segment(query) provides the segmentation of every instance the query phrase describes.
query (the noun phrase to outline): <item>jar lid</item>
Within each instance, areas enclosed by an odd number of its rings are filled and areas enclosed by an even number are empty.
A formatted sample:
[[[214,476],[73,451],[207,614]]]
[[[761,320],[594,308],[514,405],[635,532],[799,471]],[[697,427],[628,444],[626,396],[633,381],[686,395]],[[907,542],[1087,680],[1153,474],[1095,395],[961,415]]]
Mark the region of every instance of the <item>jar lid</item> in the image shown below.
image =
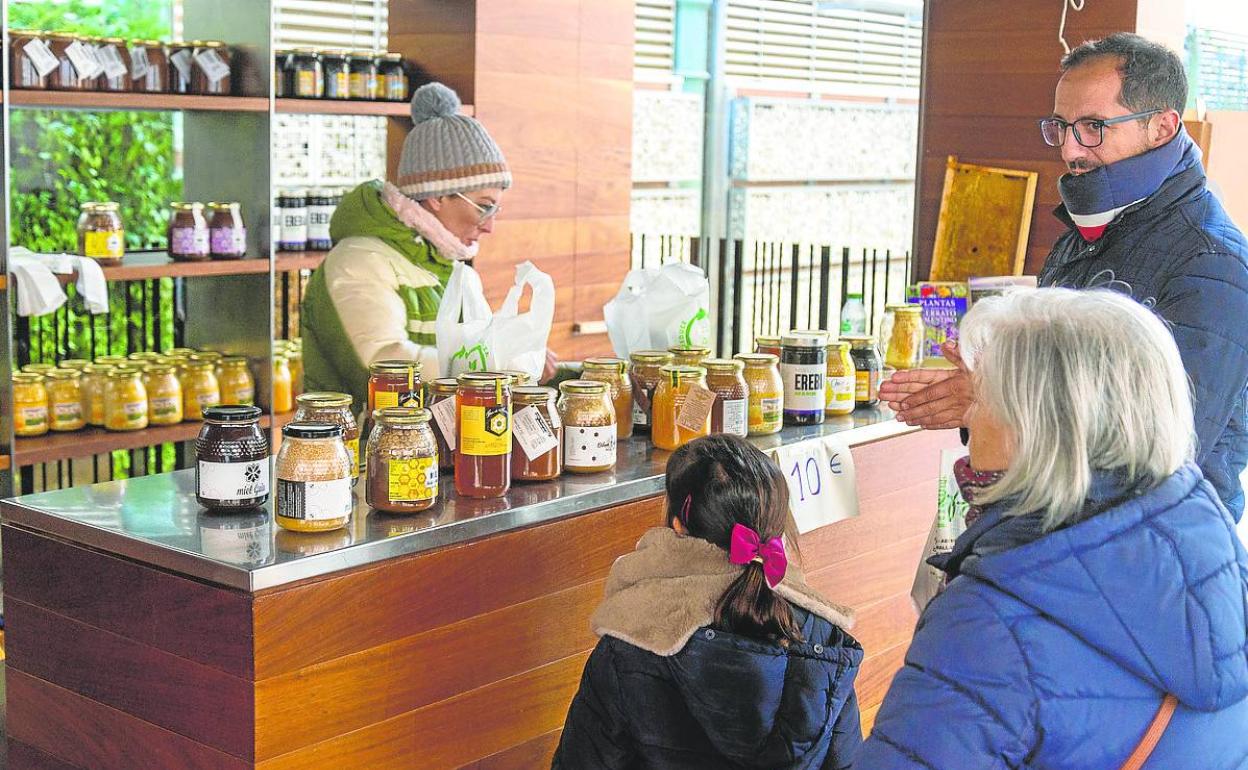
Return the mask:
[[[373,411],[373,417],[376,421],[393,425],[414,425],[428,423],[432,417],[430,410],[422,408],[406,407],[389,407]]]
[[[333,408],[350,407],[353,398],[348,394],[335,392],[310,392],[301,394],[295,398],[297,405],[315,408]]]
[[[457,381],[458,385],[464,385],[476,387],[492,386],[503,385],[510,386],[512,382],[512,376],[508,374],[499,372],[468,372],[458,376]]]
[[[206,41],[203,43],[203,47],[212,48],[223,48],[227,46],[223,41]]]
[[[203,204],[198,202],[171,202],[171,208],[178,211],[195,211],[203,209]]]
[[[107,37],[103,38],[103,42],[116,45],[117,44],[123,44],[127,41],[123,38],[119,37]]]
[[[916,315],[921,314],[922,310],[922,306],[915,304],[898,305],[894,310],[895,313],[900,313]]]
[[[608,387],[608,383],[596,381],[576,379],[577,380],[567,380],[559,384],[560,391],[565,394],[572,395],[598,395],[605,394]]]
[[[204,420],[219,422],[247,422],[259,420],[262,413],[261,408],[253,405],[219,405],[204,408],[203,413]]]
[[[781,343],[781,336],[769,336],[771,335],[764,336],[760,335],[755,337],[755,345],[764,345],[778,347]]]
[[[737,373],[743,370],[745,365],[743,361],[732,359],[707,359],[703,361],[702,365],[708,372],[723,373]]]
[[[420,361],[408,360],[391,359],[373,362],[369,368],[370,372],[375,374],[393,372],[406,374],[413,369],[417,375],[423,370],[423,365]]]
[[[215,362],[223,358],[223,354],[216,351],[202,351],[191,354],[191,362],[200,361],[204,361]]]
[[[364,59],[371,60],[375,57],[374,53],[366,51],[351,51],[347,55],[353,59]]]
[[[79,370],[91,364],[85,359],[64,359],[57,364],[58,368]]]
[[[446,378],[437,378],[430,383],[431,391],[435,393],[447,395],[454,394],[458,386],[458,379],[451,377]]]
[[[396,61],[401,62],[403,57],[401,53],[388,52],[381,55],[381,59],[382,58],[388,61]]]
[[[199,352],[192,348],[180,347],[182,348],[173,348],[167,351],[167,355],[193,355]]]
[[[682,354],[703,355],[709,356],[711,352],[710,347],[696,346],[690,346],[686,347],[676,346],[668,347],[668,351],[674,355]]]
[[[775,354],[767,353],[742,353],[734,356],[734,359],[742,361],[748,366],[770,366],[774,365],[778,362],[778,358]]]
[[[124,356],[107,355],[105,356],[100,356],[95,358],[95,363],[105,365],[115,365],[127,363],[128,359]]]
[[[145,366],[143,370],[145,373],[158,374],[167,374],[174,371],[174,366],[167,363],[155,363]]]
[[[119,211],[119,203],[108,201],[106,202],[96,202],[91,209],[98,212],[115,212]]]
[[[138,351],[128,354],[127,359],[131,361],[147,361],[162,357],[160,353],[153,351]]]
[[[344,431],[343,426],[331,423],[307,421],[291,422],[282,428],[282,437],[301,439],[328,439],[341,438]]]
[[[31,372],[17,372],[12,374],[12,380],[14,383],[29,384],[41,383],[44,378],[42,374]]]
[[[584,360],[583,365],[583,370],[592,370],[613,371],[623,374],[627,369],[628,363],[622,359],[613,357],[592,357]]]
[[[42,374],[53,371],[57,368],[54,364],[40,363],[30,363],[21,367],[21,372],[36,373]]]
[[[224,367],[246,367],[248,363],[247,357],[239,356],[227,356],[221,359],[221,365]]]
[[[842,340],[836,340],[829,342],[827,348],[829,352],[833,351],[842,352],[850,348],[849,342]]]
[[[545,403],[556,395],[556,389],[544,386],[521,386],[513,389],[513,399],[516,403],[528,405]]]
[[[345,57],[348,53],[342,49],[324,49],[320,51],[320,55],[324,57]]]
[[[80,371],[85,375],[94,375],[98,374],[107,376],[108,373],[112,371],[113,367],[111,365],[91,364],[83,367]]]
[[[189,369],[194,370],[203,370],[210,371],[215,369],[215,361],[211,360],[203,359],[197,356],[193,356],[185,362],[184,366]]]
[[[141,369],[134,366],[118,366],[111,369],[106,376],[111,379],[128,379],[141,375]]]
[[[190,46],[200,47],[204,46],[205,42],[201,40],[193,40],[188,42]]]
[[[826,348],[828,341],[828,335],[826,331],[797,331],[791,332],[782,336],[782,347],[808,348]]]
[[[630,358],[634,363],[647,364],[658,364],[669,363],[673,358],[672,352],[657,350],[639,350],[631,353]]]
[[[162,41],[156,40],[143,40],[141,41],[136,41],[136,44],[141,45],[145,47],[161,47],[165,45]]]
[[[858,349],[870,347],[875,344],[876,338],[872,335],[842,335],[841,340],[849,343],[852,348]]]
[[[59,380],[66,380],[77,379],[82,375],[79,371],[71,369],[55,369],[44,373],[48,379]]]
[[[700,366],[667,365],[660,368],[660,372],[675,383],[690,378],[700,378],[705,376],[706,369]]]
[[[239,203],[235,202],[219,201],[214,201],[207,204],[208,209],[227,210],[239,206]]]

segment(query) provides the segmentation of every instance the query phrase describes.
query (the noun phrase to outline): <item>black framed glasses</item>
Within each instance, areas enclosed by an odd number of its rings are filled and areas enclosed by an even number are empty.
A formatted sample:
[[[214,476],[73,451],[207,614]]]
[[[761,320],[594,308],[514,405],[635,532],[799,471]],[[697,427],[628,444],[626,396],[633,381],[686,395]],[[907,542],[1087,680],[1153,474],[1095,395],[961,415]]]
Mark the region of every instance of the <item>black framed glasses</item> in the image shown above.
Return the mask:
[[[1072,127],[1076,142],[1086,148],[1095,148],[1103,143],[1105,127],[1152,116],[1165,111],[1159,108],[1106,119],[1082,119],[1071,123],[1055,117],[1046,118],[1038,121],[1044,141],[1050,146],[1059,147],[1065,143],[1067,129]]]
[[[497,202],[484,206],[476,202],[459,192],[453,194],[465,201],[473,207],[479,213],[478,225],[484,224],[488,220],[498,214],[501,209],[501,204]]]

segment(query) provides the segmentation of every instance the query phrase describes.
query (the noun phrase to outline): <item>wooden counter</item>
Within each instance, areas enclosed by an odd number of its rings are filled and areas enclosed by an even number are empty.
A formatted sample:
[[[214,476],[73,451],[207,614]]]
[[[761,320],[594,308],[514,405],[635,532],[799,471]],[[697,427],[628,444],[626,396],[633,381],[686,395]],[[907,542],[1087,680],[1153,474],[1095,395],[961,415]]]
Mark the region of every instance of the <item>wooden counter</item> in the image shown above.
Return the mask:
[[[646,465],[632,475],[626,466],[595,485],[590,476],[544,502],[505,501],[503,510],[473,511],[449,501],[423,518],[358,514],[351,532],[310,537],[274,531],[267,512],[223,520],[186,505],[186,474],[169,474],[160,482],[80,488],[4,502],[3,538],[10,768],[222,769],[226,768],[547,768],[585,660],[596,641],[587,624],[613,559],[631,550],[644,529],[662,524],[659,473],[664,456],[637,443],[624,455]],[[901,660],[915,619],[907,593],[934,510],[939,450],[958,446],[956,433],[913,433],[881,416],[843,425],[857,468],[861,515],[804,535],[800,545],[809,583],[859,612],[855,633],[869,653],[858,685],[865,718],[870,719]],[[251,589],[237,586],[240,570],[269,587]],[[307,569],[313,576],[273,572],[285,564]],[[802,434],[787,432],[775,441],[799,440]]]

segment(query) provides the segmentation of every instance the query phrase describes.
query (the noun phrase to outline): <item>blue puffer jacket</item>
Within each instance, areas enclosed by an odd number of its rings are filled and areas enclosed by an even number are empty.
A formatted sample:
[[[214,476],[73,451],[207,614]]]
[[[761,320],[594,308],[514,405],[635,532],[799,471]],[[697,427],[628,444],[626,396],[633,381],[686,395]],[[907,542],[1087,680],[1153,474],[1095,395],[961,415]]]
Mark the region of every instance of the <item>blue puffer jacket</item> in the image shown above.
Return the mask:
[[[1122,212],[1100,239],[1090,244],[1081,237],[1063,205],[1054,212],[1071,229],[1055,243],[1038,278],[1041,286],[1119,288],[1158,313],[1169,324],[1193,385],[1196,429],[1199,441],[1197,462],[1237,522],[1244,509],[1244,496],[1239,479],[1248,457],[1248,242],[1207,187],[1199,151],[1184,133],[1174,140],[1188,145],[1174,171],[1154,195]]]
[[[989,508],[957,542],[953,552],[939,564],[954,578],[924,613],[902,669],[893,682],[854,770],[928,768],[965,770],[1007,768],[1117,770],[1138,743],[1167,692],[1176,695],[1181,703],[1146,768],[1225,770],[1248,768],[1248,558],[1225,511],[1195,465],[1187,465],[1154,489],[1136,497],[1125,493],[1106,478],[1096,479],[1088,510],[1105,510],[1067,528],[1041,534],[1038,516],[1004,517],[999,506]]]

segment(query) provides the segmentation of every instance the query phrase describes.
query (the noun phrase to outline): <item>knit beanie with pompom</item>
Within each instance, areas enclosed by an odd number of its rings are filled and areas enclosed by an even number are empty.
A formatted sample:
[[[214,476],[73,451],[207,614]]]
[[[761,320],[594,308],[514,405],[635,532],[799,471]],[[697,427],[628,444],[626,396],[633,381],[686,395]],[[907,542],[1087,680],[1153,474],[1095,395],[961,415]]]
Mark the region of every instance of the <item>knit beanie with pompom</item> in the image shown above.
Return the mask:
[[[414,126],[405,139],[400,158],[396,186],[408,197],[417,200],[489,188],[507,188],[511,186],[512,178],[501,150],[480,123],[472,117],[459,114],[460,99],[452,89],[440,83],[434,82],[422,86],[413,93],[411,111]]]

